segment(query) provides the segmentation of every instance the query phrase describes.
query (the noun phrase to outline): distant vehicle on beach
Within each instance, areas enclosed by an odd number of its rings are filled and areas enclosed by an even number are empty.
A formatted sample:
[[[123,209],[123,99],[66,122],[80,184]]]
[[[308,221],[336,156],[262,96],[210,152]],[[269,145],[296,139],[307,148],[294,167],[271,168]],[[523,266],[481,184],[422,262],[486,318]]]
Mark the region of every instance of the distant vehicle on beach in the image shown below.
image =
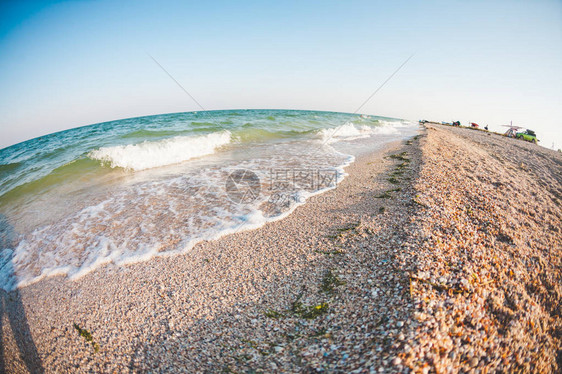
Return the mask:
[[[479,128],[479,125],[475,123],[470,123],[470,124],[472,128],[477,128],[475,129]]]
[[[526,131],[522,132],[516,133],[516,138],[535,143],[537,143],[536,133],[532,130],[528,129]]]

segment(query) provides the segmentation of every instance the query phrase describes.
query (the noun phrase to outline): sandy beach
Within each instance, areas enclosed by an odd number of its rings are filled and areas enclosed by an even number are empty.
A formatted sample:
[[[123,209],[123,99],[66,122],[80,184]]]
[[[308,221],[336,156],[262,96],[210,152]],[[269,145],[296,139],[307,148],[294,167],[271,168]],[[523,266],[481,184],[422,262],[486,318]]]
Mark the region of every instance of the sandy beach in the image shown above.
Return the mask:
[[[71,282],[62,277],[49,278],[11,293],[1,291],[3,368],[9,373],[38,372],[234,372],[426,372],[559,372],[562,368],[562,225],[562,154],[528,143],[481,131],[429,124],[414,138],[357,159],[346,171],[349,175],[334,189],[313,197],[285,219],[268,223],[259,229],[240,232],[197,245],[188,253],[120,267],[110,264]]]

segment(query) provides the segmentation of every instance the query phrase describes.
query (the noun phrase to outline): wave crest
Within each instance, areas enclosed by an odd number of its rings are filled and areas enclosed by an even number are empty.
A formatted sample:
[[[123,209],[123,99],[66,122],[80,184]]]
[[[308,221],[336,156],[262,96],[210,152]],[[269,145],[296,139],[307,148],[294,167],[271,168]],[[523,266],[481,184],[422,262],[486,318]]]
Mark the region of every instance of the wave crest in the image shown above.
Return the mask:
[[[105,147],[89,152],[88,157],[108,165],[113,168],[118,167],[136,171],[179,163],[190,159],[215,153],[213,152],[218,148],[231,142],[231,133],[228,131],[221,131],[202,136],[179,136],[158,141],[138,143],[140,144]]]
[[[320,130],[318,134],[323,143],[331,144],[343,140],[351,140],[369,137],[373,135],[384,135],[393,134],[397,132],[393,125],[385,124],[378,126],[356,125],[351,122],[346,122],[345,124],[334,128],[328,128]]]

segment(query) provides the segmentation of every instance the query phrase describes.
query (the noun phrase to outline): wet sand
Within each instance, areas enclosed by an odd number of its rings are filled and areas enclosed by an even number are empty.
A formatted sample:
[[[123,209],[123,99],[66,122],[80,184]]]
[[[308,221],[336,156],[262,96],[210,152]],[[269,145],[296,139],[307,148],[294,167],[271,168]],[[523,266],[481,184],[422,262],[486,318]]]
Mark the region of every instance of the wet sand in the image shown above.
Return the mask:
[[[119,268],[109,265],[74,281],[54,277],[3,296],[3,368],[8,372],[253,372],[305,372],[319,370],[334,372],[487,371],[555,371],[560,369],[561,222],[562,216],[561,155],[532,144],[472,130],[430,125],[414,140],[362,157],[345,170],[349,175],[336,189],[316,196],[285,219],[196,246],[189,254],[156,259]]]

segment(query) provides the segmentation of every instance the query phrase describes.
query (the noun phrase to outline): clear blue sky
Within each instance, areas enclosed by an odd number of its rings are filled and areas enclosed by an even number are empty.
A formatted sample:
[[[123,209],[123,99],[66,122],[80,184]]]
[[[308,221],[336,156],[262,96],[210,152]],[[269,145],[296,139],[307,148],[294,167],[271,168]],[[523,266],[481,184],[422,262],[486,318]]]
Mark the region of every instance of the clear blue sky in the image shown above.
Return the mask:
[[[1,1],[0,9],[0,147],[63,129],[122,118],[199,109],[147,55],[151,54],[207,109],[252,108],[314,109],[353,112],[411,53],[416,55],[364,108],[361,112],[400,118],[471,121],[490,125],[491,129],[498,130],[510,121],[536,130],[543,146],[562,148],[562,1],[282,1],[278,2],[246,1],[102,1]]]

